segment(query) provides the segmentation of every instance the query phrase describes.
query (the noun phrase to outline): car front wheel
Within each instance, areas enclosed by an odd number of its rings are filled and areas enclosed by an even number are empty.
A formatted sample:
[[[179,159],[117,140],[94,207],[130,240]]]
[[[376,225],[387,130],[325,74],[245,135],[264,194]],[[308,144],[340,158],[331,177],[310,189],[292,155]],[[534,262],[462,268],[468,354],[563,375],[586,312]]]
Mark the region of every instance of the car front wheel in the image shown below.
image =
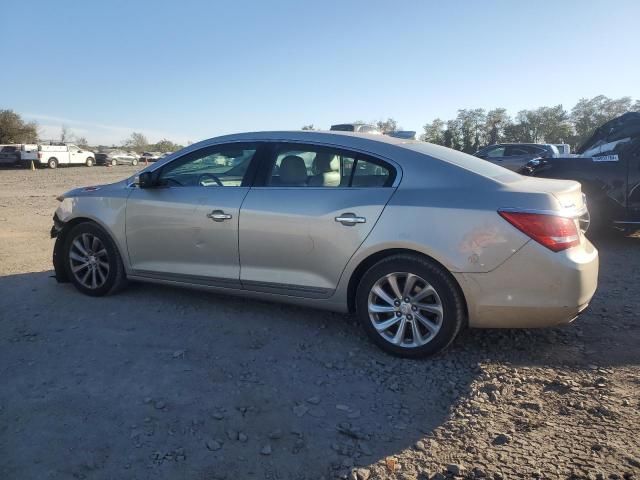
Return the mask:
[[[107,232],[97,224],[91,223],[82,223],[73,227],[65,237],[64,258],[68,277],[80,292],[93,296],[102,296],[114,293],[126,285],[126,277],[123,264],[115,244]]]
[[[434,354],[444,349],[451,343],[458,333],[465,320],[465,310],[463,298],[450,274],[434,262],[417,255],[394,255],[378,262],[364,274],[359,284],[356,295],[356,308],[359,321],[371,339],[385,351],[398,356],[415,358]]]

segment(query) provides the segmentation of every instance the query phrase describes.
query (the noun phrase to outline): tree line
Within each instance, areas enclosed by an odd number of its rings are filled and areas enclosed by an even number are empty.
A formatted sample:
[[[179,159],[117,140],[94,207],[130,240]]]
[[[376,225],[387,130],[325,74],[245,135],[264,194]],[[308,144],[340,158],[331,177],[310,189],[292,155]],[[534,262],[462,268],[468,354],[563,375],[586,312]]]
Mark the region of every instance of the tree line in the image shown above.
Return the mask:
[[[12,110],[6,109],[0,109],[0,144],[33,144],[43,141],[39,132],[38,123],[25,121],[20,115]],[[137,132],[133,132],[130,137],[122,141],[118,147],[140,153],[147,151],[159,152],[163,153],[176,151],[184,147],[167,139],[166,138],[154,143],[149,142],[144,134]],[[84,148],[95,148],[108,147],[103,145],[91,147],[85,137],[76,135],[68,126],[62,125],[58,138],[48,140],[73,143]],[[110,148],[117,147],[113,144]]]
[[[560,105],[549,107],[545,106],[530,110],[521,110],[512,118],[504,108],[497,108],[487,111],[483,109],[460,109],[454,119],[444,120],[437,118],[423,126],[421,140],[441,145],[468,153],[473,153],[484,146],[499,143],[535,143],[570,144],[573,150],[586,140],[596,128],[616,117],[630,111],[640,111],[640,100],[633,101],[629,96],[613,99],[602,95],[591,98],[581,98],[569,112]]]

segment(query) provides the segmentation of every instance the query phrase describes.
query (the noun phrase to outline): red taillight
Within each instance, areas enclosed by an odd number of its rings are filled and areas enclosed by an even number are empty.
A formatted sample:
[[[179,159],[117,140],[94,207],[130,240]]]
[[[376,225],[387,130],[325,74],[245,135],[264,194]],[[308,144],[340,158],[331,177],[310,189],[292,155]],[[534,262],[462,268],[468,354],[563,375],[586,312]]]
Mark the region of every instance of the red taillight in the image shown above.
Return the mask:
[[[551,250],[556,252],[567,249],[580,243],[580,236],[574,219],[565,217],[545,214],[522,212],[498,211],[501,216],[515,227],[539,243]]]

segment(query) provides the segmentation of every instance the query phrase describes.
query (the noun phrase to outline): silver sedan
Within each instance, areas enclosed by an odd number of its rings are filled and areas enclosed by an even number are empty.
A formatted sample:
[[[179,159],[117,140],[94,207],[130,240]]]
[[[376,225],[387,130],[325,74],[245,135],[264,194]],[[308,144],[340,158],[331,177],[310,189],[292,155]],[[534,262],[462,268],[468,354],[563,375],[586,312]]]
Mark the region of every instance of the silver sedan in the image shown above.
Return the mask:
[[[578,182],[525,177],[469,155],[422,142],[375,135],[316,132],[263,132],[223,136],[194,144],[155,163],[136,176],[114,184],[75,189],[62,195],[54,219],[54,265],[58,281],[71,281],[82,293],[97,296],[115,293],[130,280],[170,284],[346,312],[354,312],[373,341],[389,353],[410,357],[424,356],[446,348],[463,327],[539,327],[571,322],[588,304],[597,286],[598,253],[582,232],[586,208]]]

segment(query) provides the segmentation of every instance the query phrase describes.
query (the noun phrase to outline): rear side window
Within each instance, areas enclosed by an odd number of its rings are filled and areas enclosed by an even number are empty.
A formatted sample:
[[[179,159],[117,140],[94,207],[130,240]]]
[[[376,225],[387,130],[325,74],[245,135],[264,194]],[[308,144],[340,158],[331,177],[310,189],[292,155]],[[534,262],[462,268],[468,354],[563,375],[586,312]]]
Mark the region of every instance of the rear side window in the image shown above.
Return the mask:
[[[281,144],[276,147],[267,163],[265,185],[275,187],[326,187],[330,188],[343,187],[382,187],[391,186],[395,178],[395,170],[384,162],[352,152],[326,147],[311,145],[289,144]]]
[[[351,186],[356,187],[378,187],[389,186],[393,181],[390,182],[391,176],[391,169],[379,163],[375,163],[371,161],[362,158],[358,158],[356,162],[352,177]]]
[[[497,147],[492,149],[491,149],[486,152],[486,156],[490,158],[496,158],[503,157],[505,153],[505,147]]]

